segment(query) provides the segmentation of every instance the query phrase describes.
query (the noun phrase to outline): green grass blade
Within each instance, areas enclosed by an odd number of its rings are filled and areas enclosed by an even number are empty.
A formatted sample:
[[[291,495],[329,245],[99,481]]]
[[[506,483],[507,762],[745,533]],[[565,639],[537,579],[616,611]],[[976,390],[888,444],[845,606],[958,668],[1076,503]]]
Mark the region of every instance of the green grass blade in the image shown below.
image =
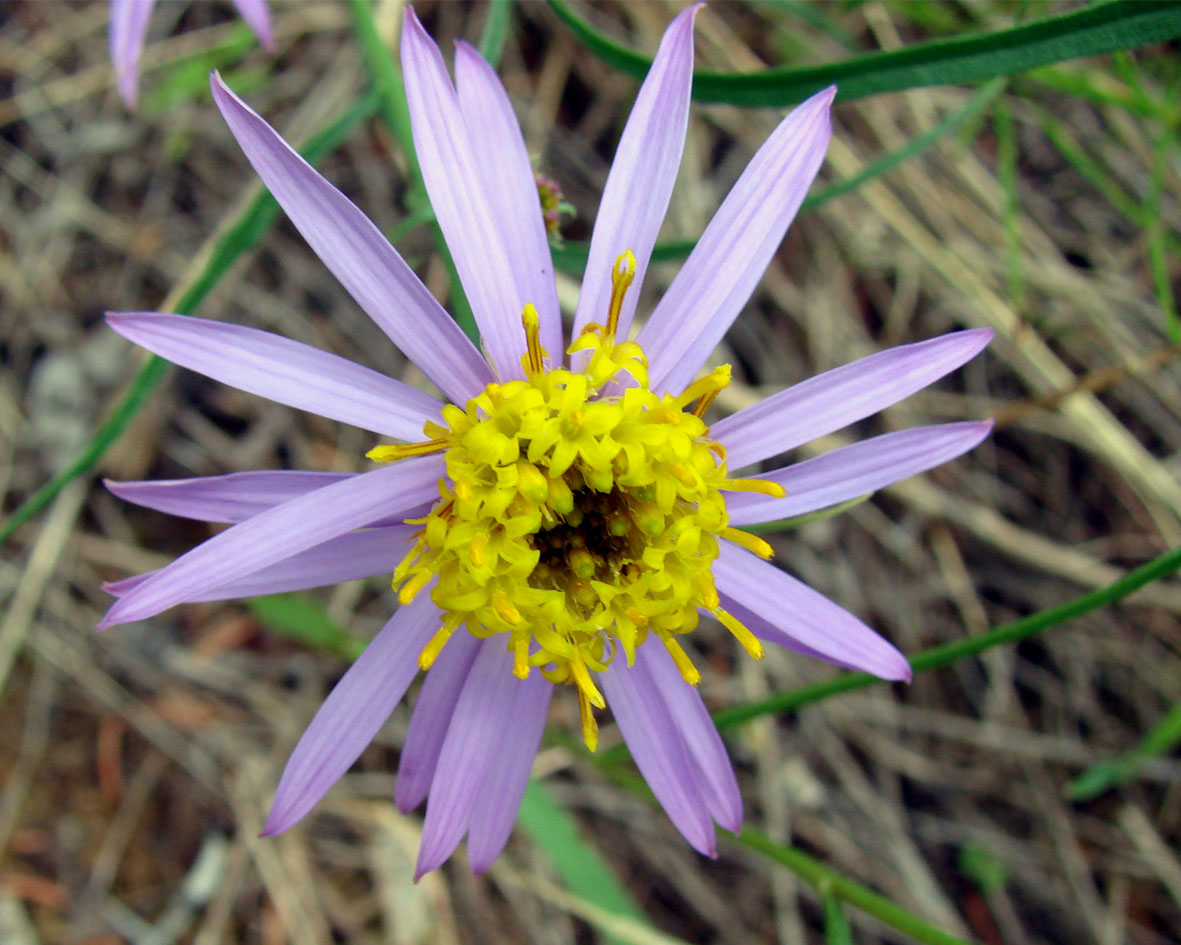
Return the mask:
[[[826,945],[853,945],[850,929],[840,900],[835,894],[830,886],[826,884],[820,889],[824,910],[825,936]]]
[[[818,889],[886,924],[923,945],[967,945],[965,941],[940,930],[886,898],[827,867],[798,849],[777,843],[749,826],[733,837],[738,843],[787,868]]]
[[[97,430],[81,453],[60,472],[35,491],[0,527],[0,544],[48,504],[68,482],[89,472],[126,428],[165,374],[168,363],[153,354],[140,367],[126,392]],[[236,222],[217,238],[205,264],[181,293],[170,309],[181,314],[193,314],[202,301],[238,258],[255,244],[276,218],[279,206],[265,189],[245,209]],[[300,153],[313,164],[340,145],[355,126],[377,110],[377,97],[370,94],[310,139]]]
[[[834,83],[839,85],[838,100],[849,100],[893,91],[944,84],[970,82],[1006,75],[1069,59],[1102,54],[1181,37],[1181,2],[1144,2],[1140,0],[1110,0],[1061,15],[1049,17],[1001,31],[929,41],[894,51],[873,53],[818,67],[774,69],[755,74],[730,74],[702,71],[695,72],[692,95],[697,101],[745,106],[785,106],[801,101],[810,94]],[[574,13],[567,0],[549,0],[556,14],[590,50],[610,65],[639,79],[646,74],[652,59],[612,41]]]
[[[998,78],[981,87],[965,105],[951,113],[931,128],[902,147],[866,165],[859,173],[821,189],[805,198],[800,208],[801,213],[817,207],[830,200],[855,190],[869,181],[886,173],[920,154],[983,110],[1005,87],[1005,79]],[[589,252],[589,242],[567,242],[562,248],[553,248],[554,265],[563,271],[577,273],[584,271]],[[657,244],[651,257],[653,262],[673,261],[687,258],[696,244],[696,238]]]
[[[518,816],[518,824],[546,854],[565,885],[573,894],[610,913],[647,923],[638,905],[593,845],[586,840],[572,815],[538,782],[529,780]],[[623,945],[618,939],[606,935],[605,940],[613,945]]]
[[[1066,794],[1070,800],[1079,801],[1090,800],[1109,789],[1134,777],[1144,764],[1168,751],[1181,742],[1181,702],[1177,702],[1166,715],[1145,737],[1141,743],[1130,751],[1116,759],[1092,767],[1075,778],[1067,785]]]
[[[998,646],[1018,642],[1045,630],[1122,599],[1144,586],[1181,568],[1181,546],[1129,572],[1112,584],[1080,596],[1065,603],[998,627],[990,631],[922,651],[909,661],[916,674],[938,668]],[[878,678],[865,673],[847,672],[822,682],[721,711],[713,717],[719,729],[732,727],[764,715],[790,712],[834,695],[881,683]]]
[[[246,600],[246,604],[259,622],[266,628],[306,646],[330,652],[350,661],[356,660],[367,645],[367,640],[344,631],[331,617],[321,602],[305,594],[286,593],[255,597]]]
[[[503,52],[512,10],[512,0],[491,0],[486,6],[487,14],[480,40],[478,44],[478,49],[482,56],[494,67],[499,65]]]

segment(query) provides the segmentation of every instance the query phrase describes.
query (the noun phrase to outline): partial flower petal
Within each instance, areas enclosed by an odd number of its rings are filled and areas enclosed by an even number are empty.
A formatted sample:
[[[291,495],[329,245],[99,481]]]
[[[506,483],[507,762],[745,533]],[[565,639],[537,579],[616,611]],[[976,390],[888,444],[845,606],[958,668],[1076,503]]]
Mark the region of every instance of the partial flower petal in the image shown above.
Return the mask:
[[[667,28],[637,98],[615,153],[594,227],[573,329],[575,339],[586,324],[606,322],[612,288],[611,275],[617,256],[630,249],[635,254],[636,268],[633,287],[624,300],[619,320],[618,338],[627,336],[653,247],[666,212],[682,154],[688,115],[693,64],[693,27],[700,3],[681,12]]]
[[[822,660],[845,669],[854,670],[860,669],[859,665],[818,651],[805,645],[787,633],[778,626],[767,621],[725,593],[719,593],[722,607],[749,629],[753,634],[761,640],[803,655]]]
[[[728,466],[735,470],[786,451],[860,420],[910,396],[967,362],[988,344],[993,334],[990,329],[960,331],[924,342],[895,347],[812,377],[712,425],[711,436],[726,445]]]
[[[498,751],[504,740],[506,730],[519,723],[513,715],[518,689],[523,683],[512,674],[512,657],[501,640],[494,637],[483,641],[453,713],[438,761],[430,792],[414,879],[438,867],[450,856],[469,827],[479,795],[485,790],[491,771],[499,762]]]
[[[104,480],[104,484],[111,493],[126,501],[172,515],[202,521],[220,523],[236,523],[305,493],[352,476],[346,473],[270,470],[235,473],[226,475],[170,480],[124,481]]]
[[[267,0],[233,0],[234,5],[266,49],[273,51],[275,46]]]
[[[381,434],[409,441],[422,440],[424,421],[438,419],[443,404],[423,392],[350,361],[291,340],[256,329],[187,316],[153,313],[108,313],[107,322],[118,333],[166,359],[234,387],[297,408]]]
[[[409,813],[426,799],[453,713],[482,641],[466,632],[457,632],[448,642],[427,674],[417,699],[400,757],[394,797],[396,807],[403,813]]]
[[[403,525],[368,529],[342,535],[219,587],[210,588],[185,599],[182,603],[190,603],[228,600],[295,591],[381,575],[388,575],[409,549],[409,544],[418,530],[418,526]],[[125,596],[159,572],[149,572],[103,585],[103,589],[117,598]]]
[[[733,769],[724,745],[697,689],[686,682],[664,646],[654,640],[636,650],[636,662],[643,665],[656,691],[660,693],[682,740],[698,781],[699,789],[707,804],[714,820],[732,833],[741,830],[743,805]]]
[[[716,840],[708,802],[702,793],[692,767],[693,763],[667,707],[641,662],[628,668],[622,660],[616,660],[607,672],[599,674],[598,681],[640,772],[675,825],[696,850],[710,857],[716,856]]]
[[[111,0],[109,12],[109,36],[110,52],[116,75],[116,85],[121,97],[128,108],[134,108],[137,100],[140,57],[145,40],[150,15],[156,0]]]
[[[427,588],[411,603],[399,608],[332,690],[299,741],[284,770],[262,836],[270,836],[286,830],[305,816],[356,760],[388,718],[418,671],[418,655],[440,625],[440,612],[431,601]]]
[[[373,320],[392,340],[452,401],[463,405],[493,378],[479,352],[372,222],[289,146],[274,129],[230,91],[215,72],[210,82],[214,99],[250,163],[318,257]]]
[[[412,8],[407,5],[403,21],[401,55],[415,148],[430,200],[480,329],[483,343],[501,379],[524,378],[520,360],[527,348],[521,317],[524,305],[531,300],[519,286],[503,233],[481,183],[483,177],[455,92],[438,48],[420,24]]]
[[[705,230],[695,248],[657,305],[637,339],[650,358],[649,377],[652,390],[680,392],[689,384],[746,303],[779,246],[822,163],[831,135],[830,105],[837,89],[831,86],[808,99],[788,115],[757,152]]]
[[[786,498],[776,499],[756,493],[734,493],[726,495],[730,525],[739,526],[779,520],[826,508],[876,491],[886,486],[943,464],[975,447],[988,435],[993,423],[966,421],[914,428],[871,438],[773,472],[760,474],[759,478],[779,483],[787,492]]]
[[[216,535],[166,566],[128,595],[115,602],[99,625],[99,629],[149,617],[196,595],[227,584],[375,520],[395,506],[402,491],[420,489],[424,481],[434,482],[444,471],[440,457],[430,456],[402,461],[367,472],[305,494],[259,514]]]
[[[564,351],[561,316],[558,304],[552,259],[534,173],[520,128],[507,95],[493,69],[475,48],[460,40],[456,45],[455,70],[458,100],[472,148],[479,157],[478,167],[494,218],[502,232],[504,245],[512,248],[510,258],[523,299],[534,304],[539,314],[542,344],[554,364],[561,363]]]
[[[467,847],[470,866],[475,874],[483,873],[502,851],[511,833],[545,725],[547,712],[554,686],[534,669],[527,679],[518,682],[511,715],[513,722],[503,730],[495,764],[489,772],[482,790],[476,799],[470,824]]]
[[[726,541],[719,541],[719,556],[712,567],[717,591],[734,599],[822,658],[847,666],[851,666],[888,680],[910,680],[910,666],[898,650],[857,618],[806,585],[749,552]]]

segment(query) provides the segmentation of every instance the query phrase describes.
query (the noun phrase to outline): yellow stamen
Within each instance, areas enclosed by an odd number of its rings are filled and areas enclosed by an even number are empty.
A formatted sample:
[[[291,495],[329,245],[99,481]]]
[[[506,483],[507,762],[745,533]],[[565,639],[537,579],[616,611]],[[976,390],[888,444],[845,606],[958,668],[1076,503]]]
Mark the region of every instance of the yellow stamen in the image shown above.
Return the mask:
[[[585,693],[579,688],[578,693],[581,727],[586,747],[592,752],[596,751],[598,738],[598,727],[589,701]]]
[[[443,624],[436,632],[420,653],[419,660],[419,667],[425,671],[430,669],[445,645],[461,621],[453,615],[448,615],[445,619]]]
[[[663,634],[661,639],[685,681],[692,686],[697,686],[701,678],[699,672],[674,636]]]
[[[399,602],[404,605],[411,603],[418,594],[434,575],[428,570],[424,570],[415,574],[403,585],[398,594]]]
[[[773,555],[773,548],[764,540],[748,532],[732,527],[727,527],[720,533],[724,537],[768,561]]]
[[[609,342],[615,342],[622,305],[625,295],[634,279],[636,271],[636,260],[633,252],[629,248],[615,260],[612,271],[612,291],[609,306],[609,313],[604,337]]]
[[[483,533],[477,533],[472,539],[468,549],[468,556],[473,567],[482,568],[486,561],[486,554],[488,543],[488,537]]]
[[[448,449],[452,444],[452,437],[444,437],[415,443],[394,445],[380,445],[372,449],[365,454],[368,459],[377,462],[392,462],[409,457],[426,455]]]
[[[789,493],[779,484],[768,480],[753,478],[731,478],[723,481],[722,488],[727,491],[760,493],[773,498],[783,498]]]
[[[530,670],[529,657],[529,633],[520,633],[514,632],[513,637],[514,664],[513,669],[514,675],[523,680],[527,678]]]
[[[579,649],[575,649],[573,657],[570,661],[570,670],[581,695],[585,696],[593,706],[602,709],[606,707],[605,700],[591,678]]]
[[[541,376],[544,371],[544,350],[541,345],[540,338],[540,325],[538,312],[532,303],[527,303],[524,307],[522,314],[522,322],[524,327],[527,343],[527,352],[522,362],[524,366],[528,377],[532,380]]]
[[[763,658],[764,652],[761,642],[754,636],[748,628],[729,613],[720,607],[710,609],[710,613],[724,625],[738,641],[752,658],[759,660]]]
[[[492,594],[491,603],[498,616],[508,624],[515,626],[523,622],[519,611],[509,599],[505,592],[498,590]]]

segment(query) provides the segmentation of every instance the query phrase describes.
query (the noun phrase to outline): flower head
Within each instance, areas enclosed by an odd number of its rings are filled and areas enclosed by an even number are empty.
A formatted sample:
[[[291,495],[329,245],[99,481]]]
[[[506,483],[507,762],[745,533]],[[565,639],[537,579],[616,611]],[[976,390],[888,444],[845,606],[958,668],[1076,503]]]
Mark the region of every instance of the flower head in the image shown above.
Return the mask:
[[[797,385],[711,425],[706,411],[730,378],[725,367],[697,377],[708,355],[745,303],[819,168],[830,134],[830,88],[790,113],[757,153],[634,340],[628,340],[638,292],[671,192],[688,115],[694,8],[670,24],[624,130],[597,218],[571,339],[564,341],[542,209],[520,132],[503,88],[474,48],[458,44],[453,87],[438,49],[408,10],[401,39],[414,138],[429,195],[479,325],[488,359],[482,357],[375,227],[214,76],[214,98],[250,161],[308,242],[355,299],[444,392],[448,404],[340,358],[252,329],[155,312],[109,315],[114,330],[162,356],[245,390],[359,426],[399,442],[372,449],[378,468],[355,476],[273,471],[179,481],[109,484],[115,493],[145,506],[234,525],[161,570],[109,586],[118,598],[101,626],[145,618],[177,603],[291,590],[392,571],[401,606],[333,690],[300,741],[281,778],[266,830],[275,833],[300,820],[354,761],[399,701],[420,667],[427,670],[399,764],[395,803],[406,812],[429,797],[418,873],[441,865],[467,833],[472,868],[486,869],[507,840],[556,686],[576,694],[587,744],[597,741],[596,711],[609,707],[645,778],[692,846],[712,856],[715,823],[737,831],[743,811],[732,767],[694,685],[700,677],[685,642],[702,613],[715,616],[756,659],[767,642],[892,679],[909,679],[907,660],[861,621],[767,562],[772,549],[742,527],[838,505],[970,450],[988,433],[988,423],[952,423],[887,434],[748,479],[731,474],[859,420],[923,388],[981,351],[991,333],[966,331],[879,353]]]
[[[111,60],[116,72],[116,86],[127,108],[135,108],[138,92],[140,55],[145,41],[149,18],[157,0],[111,0],[109,15],[109,40]],[[274,43],[267,0],[232,0],[242,17],[267,49],[273,49]]]

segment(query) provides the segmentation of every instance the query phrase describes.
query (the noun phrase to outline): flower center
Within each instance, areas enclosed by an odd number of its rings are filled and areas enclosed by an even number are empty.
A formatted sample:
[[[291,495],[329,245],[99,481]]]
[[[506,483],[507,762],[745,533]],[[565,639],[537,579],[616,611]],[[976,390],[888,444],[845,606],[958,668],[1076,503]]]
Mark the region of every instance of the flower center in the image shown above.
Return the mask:
[[[630,251],[615,263],[611,308],[606,327],[589,324],[568,352],[586,359],[582,369],[546,368],[536,311],[528,305],[523,316],[528,349],[522,360],[527,379],[490,384],[463,409],[449,404],[443,411],[443,424],[427,423],[425,443],[374,448],[368,455],[379,462],[443,450],[448,475],[439,482],[440,499],[424,519],[415,544],[394,571],[393,584],[406,604],[435,576],[432,600],[444,613],[442,626],[420,655],[420,665],[427,669],[460,625],[479,638],[504,633],[520,678],[536,667],[552,682],[567,682],[577,687],[585,741],[593,749],[598,736],[592,708],[606,704],[589,671],[604,672],[620,650],[630,666],[637,648],[652,634],[667,648],[687,682],[695,685],[701,677],[676,639],[697,627],[699,609],[718,617],[756,659],[763,648],[748,629],[721,608],[710,571],[722,536],[769,558],[772,550],[761,539],[729,527],[723,490],[751,490],[782,496],[782,488],[766,481],[727,478],[724,447],[709,438],[703,414],[729,379],[729,367],[719,368],[675,397],[647,389],[647,361],[638,344],[613,339],[618,312],[636,267]],[[622,374],[630,375],[632,385],[619,384]]]

